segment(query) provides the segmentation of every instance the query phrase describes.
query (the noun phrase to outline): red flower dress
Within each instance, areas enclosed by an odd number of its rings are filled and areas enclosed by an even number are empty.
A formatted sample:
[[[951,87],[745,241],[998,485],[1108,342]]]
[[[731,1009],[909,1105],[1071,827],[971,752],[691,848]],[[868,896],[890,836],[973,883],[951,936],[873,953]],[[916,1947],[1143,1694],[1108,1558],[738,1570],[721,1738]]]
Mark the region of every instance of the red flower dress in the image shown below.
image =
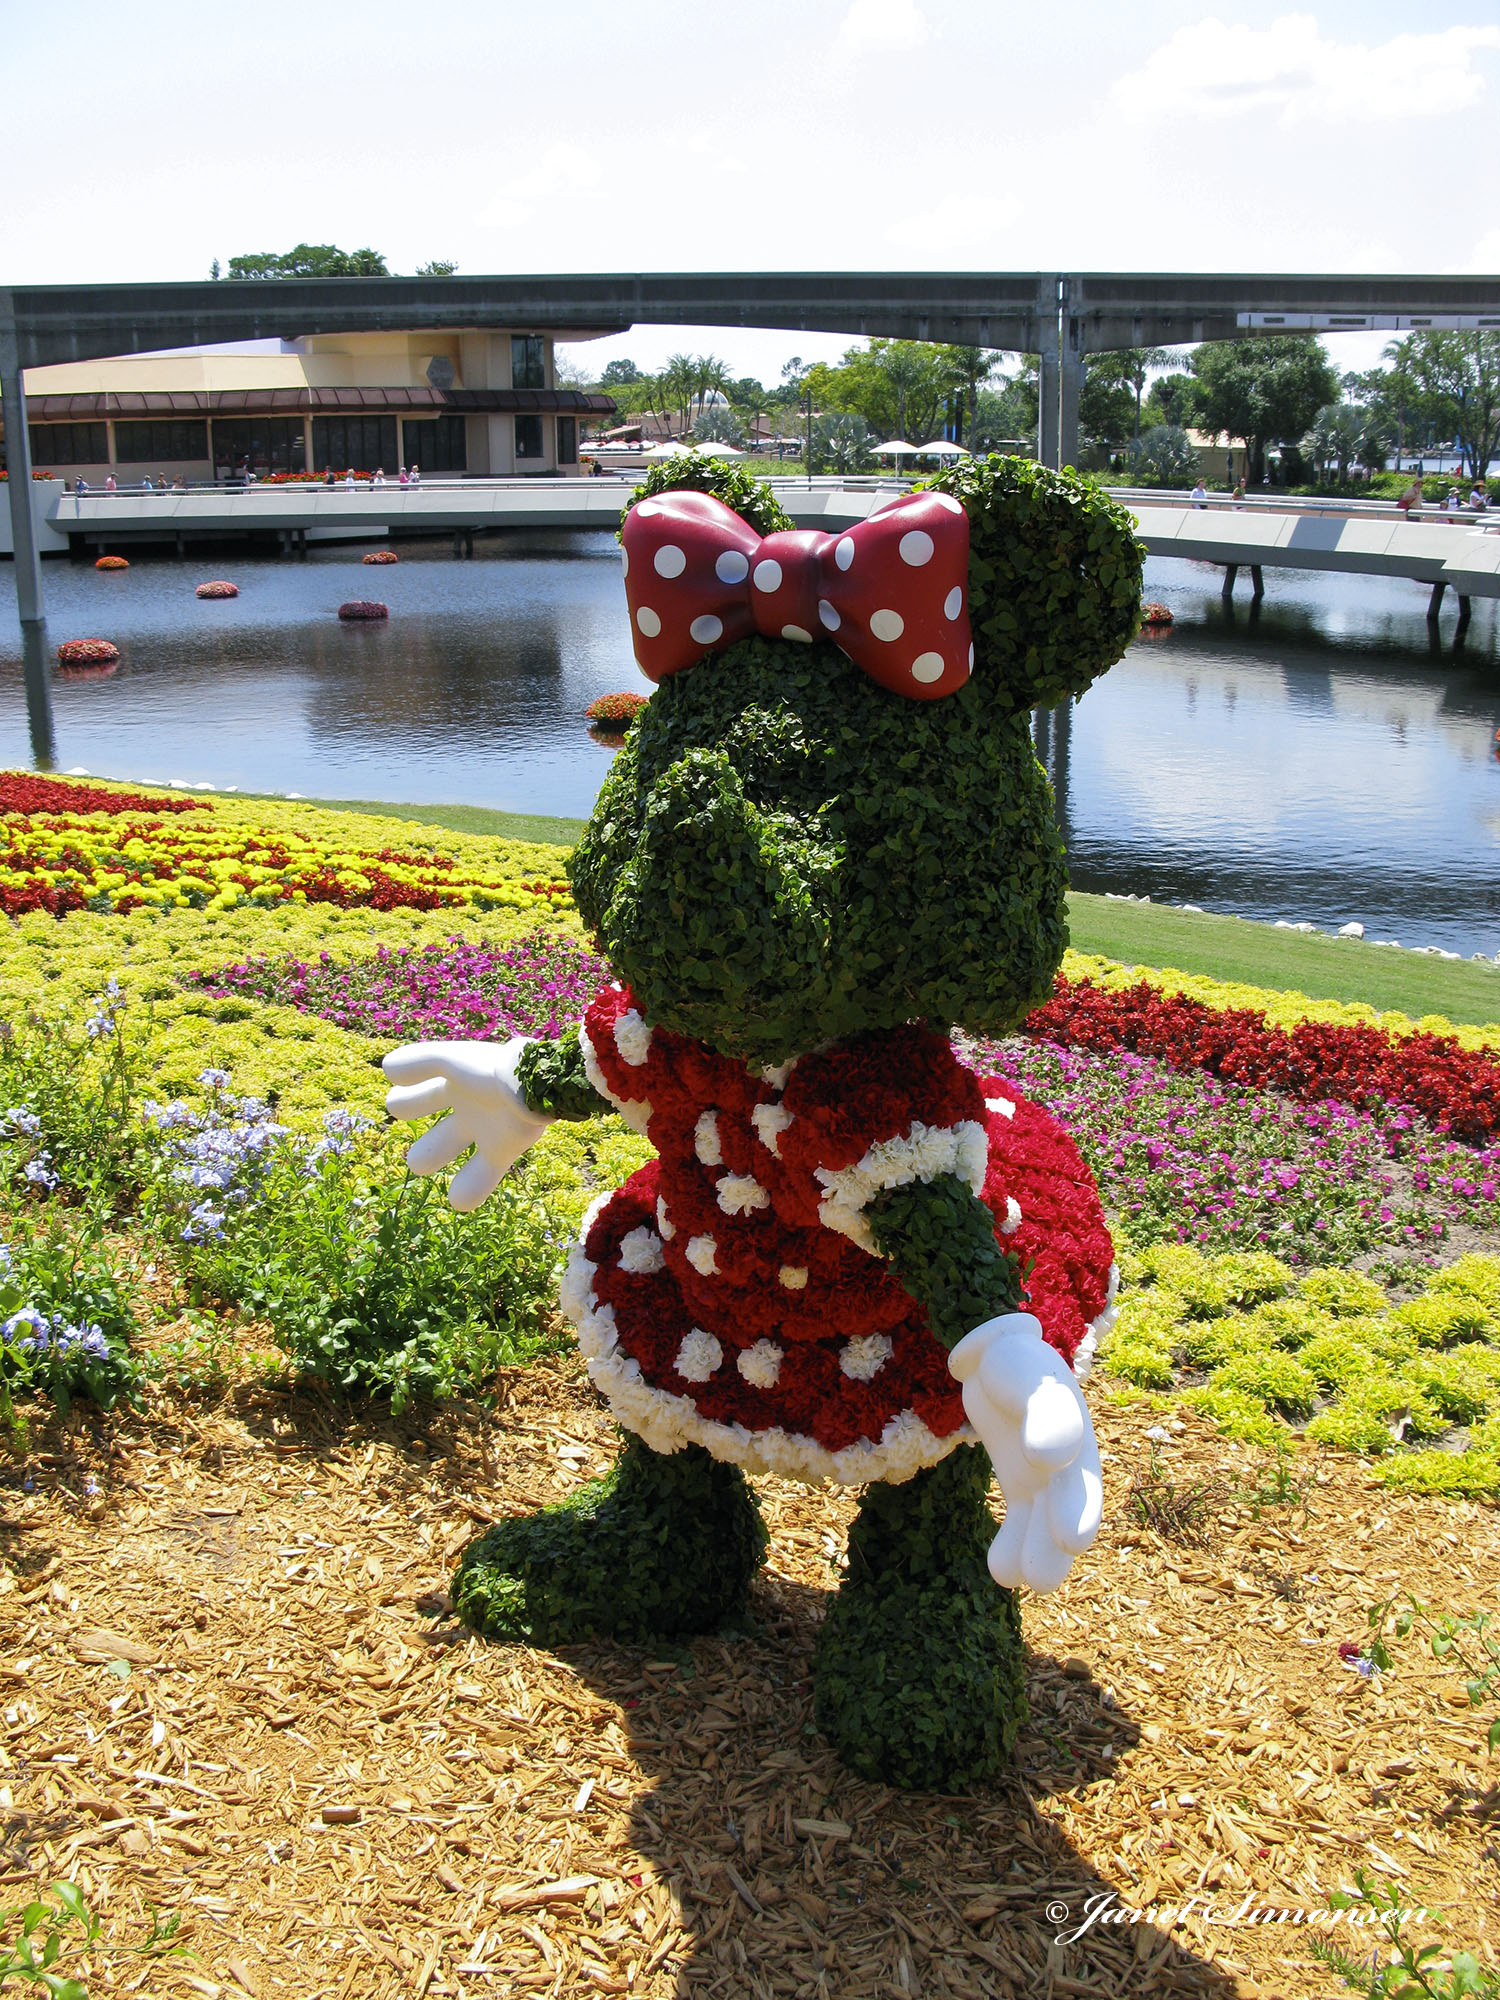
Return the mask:
[[[614,985],[597,995],[584,1020],[581,1043],[590,1080],[654,1146],[659,1156],[588,1213],[561,1293],[593,1378],[621,1423],[661,1451],[698,1441],[717,1458],[810,1481],[903,1480],[973,1437],[944,1348],[873,1242],[863,1209],[880,1189],[956,1173],[994,1210],[997,1232],[1020,1257],[1029,1303],[1050,1343],[1081,1371],[1113,1311],[1113,1250],[1092,1176],[1058,1122],[1004,1081],[965,1068],[944,1038],[916,1025],[854,1037],[773,1069],[756,1069],[644,1021],[629,990]]]

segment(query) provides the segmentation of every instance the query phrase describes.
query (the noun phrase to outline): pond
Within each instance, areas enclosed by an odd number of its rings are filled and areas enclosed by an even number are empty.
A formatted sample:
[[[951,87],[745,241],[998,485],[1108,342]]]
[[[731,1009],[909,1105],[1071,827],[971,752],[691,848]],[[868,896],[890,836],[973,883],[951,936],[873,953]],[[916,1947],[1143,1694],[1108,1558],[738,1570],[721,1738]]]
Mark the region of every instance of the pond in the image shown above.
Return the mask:
[[[1425,620],[1427,588],[1411,582],[1267,570],[1265,602],[1222,605],[1218,569],[1153,560],[1145,589],[1177,614],[1169,636],[1144,640],[1068,714],[1039,720],[1038,739],[1057,788],[1077,885],[1263,918],[1364,923],[1368,935],[1491,955],[1500,950],[1500,678],[1495,604],[1478,601],[1465,644],[1455,652],[1451,605],[1434,643]],[[50,640],[103,635],[120,645],[121,666],[106,679],[54,678],[58,766],[140,781],[178,780],[335,798],[465,803],[573,818],[587,814],[612,754],[589,740],[581,711],[604,692],[650,689],[633,662],[613,538],[515,533],[478,539],[473,560],[455,561],[446,543],[402,543],[399,565],[366,569],[350,544],[314,551],[307,560],[144,553],[123,573],[51,562],[45,570]],[[0,564],[0,765],[29,763],[12,567]],[[386,624],[340,625],[339,602],[377,596],[392,608]],[[234,578],[240,597],[201,603],[192,586],[216,575]]]

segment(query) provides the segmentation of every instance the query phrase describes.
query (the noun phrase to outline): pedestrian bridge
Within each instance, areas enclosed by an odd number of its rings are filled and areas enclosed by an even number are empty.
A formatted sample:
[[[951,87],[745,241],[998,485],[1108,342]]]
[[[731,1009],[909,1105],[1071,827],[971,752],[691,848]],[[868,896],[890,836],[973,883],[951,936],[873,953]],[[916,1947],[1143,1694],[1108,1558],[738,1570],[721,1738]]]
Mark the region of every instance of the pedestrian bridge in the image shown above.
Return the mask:
[[[133,543],[165,542],[183,548],[197,540],[246,537],[292,550],[312,541],[452,534],[456,552],[471,552],[474,534],[502,530],[614,531],[631,480],[575,477],[551,479],[431,481],[407,488],[302,484],[201,488],[172,492],[36,494],[45,547],[119,550]],[[1410,522],[1396,508],[1368,503],[1303,503],[1255,498],[1238,505],[1219,499],[1200,505],[1134,491],[1117,496],[1132,509],[1150,555],[1224,566],[1228,588],[1241,567],[1253,570],[1258,595],[1262,569],[1324,570],[1409,578],[1462,598],[1500,596],[1500,515],[1449,516],[1432,509]],[[907,487],[894,479],[784,479],[770,482],[799,527],[834,530],[856,523]]]

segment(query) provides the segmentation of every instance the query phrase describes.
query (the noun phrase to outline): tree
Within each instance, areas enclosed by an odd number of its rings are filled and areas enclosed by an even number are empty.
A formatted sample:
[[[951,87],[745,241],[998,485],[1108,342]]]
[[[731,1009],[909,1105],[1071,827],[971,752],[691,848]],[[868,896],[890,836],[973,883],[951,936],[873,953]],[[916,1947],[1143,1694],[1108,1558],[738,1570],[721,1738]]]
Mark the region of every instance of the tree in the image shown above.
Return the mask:
[[[1252,484],[1263,481],[1265,448],[1270,443],[1301,438],[1323,405],[1338,400],[1339,382],[1317,337],[1288,335],[1209,343],[1196,348],[1188,361],[1195,380],[1194,414],[1203,429],[1244,440],[1250,457]]]
[[[1079,425],[1083,437],[1105,445],[1116,440],[1130,427],[1132,413],[1132,376],[1128,371],[1125,353],[1102,352],[1086,357],[1079,406]]]
[[[638,383],[643,379],[642,372],[633,361],[626,358],[611,359],[604,369],[600,378],[600,387],[607,389],[619,388]]]
[[[1385,350],[1398,382],[1392,386],[1406,390],[1425,415],[1436,421],[1439,436],[1452,437],[1458,444],[1471,479],[1484,480],[1490,461],[1500,449],[1500,332],[1415,332]]]
[[[1353,402],[1339,402],[1323,406],[1300,442],[1300,451],[1313,462],[1320,482],[1326,475],[1328,466],[1334,465],[1337,482],[1343,485],[1352,466],[1361,466],[1369,470],[1383,469],[1391,438],[1383,417]]]
[[[1196,379],[1189,372],[1177,371],[1156,378],[1144,400],[1143,416],[1148,426],[1159,425],[1181,428],[1186,426],[1192,418],[1196,388]]]
[[[732,407],[726,404],[718,404],[701,410],[693,426],[692,437],[699,442],[718,442],[737,447],[744,445],[745,435],[739,419]]]
[[[1149,372],[1154,368],[1166,368],[1178,359],[1175,350],[1163,347],[1143,347],[1143,348],[1119,350],[1115,355],[1121,383],[1132,390],[1134,398],[1134,420],[1133,437],[1139,438],[1141,431],[1142,400]]]
[[[1001,377],[999,388],[982,390],[979,395],[967,441],[970,450],[978,456],[1004,448],[1013,449],[1024,440],[1028,448],[1034,447],[1038,429],[1038,391],[1035,358],[1029,356],[1031,367],[1024,366],[1011,378]]]
[[[419,277],[440,277],[454,275],[458,269],[457,260],[437,259],[418,267],[415,275]]]
[[[1127,452],[1127,467],[1131,479],[1139,485],[1162,486],[1187,486],[1196,479],[1200,470],[1198,456],[1185,429],[1169,425],[1152,426],[1140,439],[1133,440]]]
[[[980,391],[993,379],[1001,360],[999,352],[981,347],[950,345],[945,350],[954,388],[960,394],[963,415],[955,442],[967,443],[975,432]]]
[[[854,473],[866,469],[870,463],[868,427],[864,418],[853,412],[825,414],[817,422],[814,433],[814,457],[817,469],[827,468],[841,475]]]
[[[229,259],[227,276],[231,279],[253,279],[306,277],[390,276],[384,256],[368,248],[346,252],[333,245],[311,245],[303,243],[286,253],[249,253]]]

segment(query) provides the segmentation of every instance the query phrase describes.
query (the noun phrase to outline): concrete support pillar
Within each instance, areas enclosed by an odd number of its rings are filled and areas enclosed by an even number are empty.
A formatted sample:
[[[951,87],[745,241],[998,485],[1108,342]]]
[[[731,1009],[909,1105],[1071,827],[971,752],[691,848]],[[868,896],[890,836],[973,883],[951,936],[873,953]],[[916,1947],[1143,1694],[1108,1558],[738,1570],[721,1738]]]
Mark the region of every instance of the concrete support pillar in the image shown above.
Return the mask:
[[[1456,630],[1456,636],[1462,636],[1470,623],[1471,613],[1471,600],[1469,596],[1460,594],[1458,598],[1459,608],[1459,615]]]
[[[1059,352],[1055,325],[1049,321],[1042,326],[1042,343],[1039,358],[1039,411],[1037,456],[1039,464],[1054,469],[1058,468],[1059,422]]]
[[[1238,565],[1230,564],[1226,566],[1224,583],[1222,587],[1221,596],[1226,602],[1231,600],[1238,572]]]
[[[1058,405],[1058,446],[1056,463],[1060,467],[1077,466],[1079,451],[1079,419],[1083,373],[1083,356],[1079,343],[1079,324],[1077,318],[1064,316],[1060,346]]]
[[[0,330],[0,399],[4,412],[8,477],[8,496],[12,528],[18,609],[21,626],[41,623],[45,617],[40,568],[40,556],[32,500],[31,467],[23,376],[14,334]]]
[[[303,421],[304,461],[304,471],[311,473],[315,471],[313,439],[313,419],[311,414],[305,414]]]
[[[1440,579],[1433,584],[1427,614],[1427,621],[1434,626],[1438,621],[1441,603],[1447,587],[1446,581]]]
[[[1259,602],[1264,595],[1263,571],[1261,565],[1251,565],[1251,572],[1253,584],[1252,597],[1253,602]]]

